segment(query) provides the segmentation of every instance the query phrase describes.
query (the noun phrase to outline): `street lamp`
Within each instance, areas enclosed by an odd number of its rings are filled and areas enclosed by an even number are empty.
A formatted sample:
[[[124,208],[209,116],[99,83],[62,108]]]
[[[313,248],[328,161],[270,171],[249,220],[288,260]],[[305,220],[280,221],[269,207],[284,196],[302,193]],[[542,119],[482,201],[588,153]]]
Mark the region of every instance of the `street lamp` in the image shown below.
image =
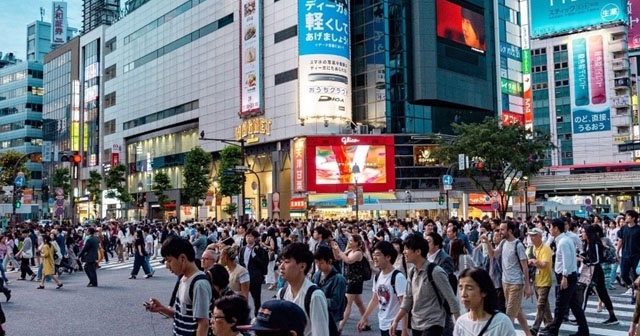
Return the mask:
[[[237,140],[230,139],[208,138],[205,137],[205,132],[201,130],[200,135],[200,140],[216,141],[228,144],[233,145],[239,146],[241,150],[241,154],[242,166],[244,166],[246,161],[245,154],[245,144],[246,142],[244,138]],[[240,206],[241,216],[240,223],[244,223],[245,211],[245,185],[246,177],[243,171],[242,178],[242,190]]]
[[[359,211],[358,182],[358,177],[360,173],[360,168],[357,163],[352,166],[352,172],[354,180],[355,190],[355,205],[356,223],[360,222],[359,221]]]
[[[524,191],[525,211],[525,215],[524,222],[525,220],[525,223],[529,216],[530,208],[529,210],[528,193],[529,180],[528,176],[524,176],[523,178],[524,182]]]
[[[141,221],[141,215],[142,211],[140,201],[140,196],[143,189],[143,185],[142,182],[138,182],[137,187],[138,192],[137,196],[138,202],[137,200],[138,206],[138,220]]]

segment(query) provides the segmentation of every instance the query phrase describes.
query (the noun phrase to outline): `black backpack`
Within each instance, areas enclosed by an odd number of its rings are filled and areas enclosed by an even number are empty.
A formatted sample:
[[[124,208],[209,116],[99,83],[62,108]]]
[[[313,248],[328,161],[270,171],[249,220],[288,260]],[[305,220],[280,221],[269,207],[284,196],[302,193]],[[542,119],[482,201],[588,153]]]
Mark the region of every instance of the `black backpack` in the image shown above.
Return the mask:
[[[304,306],[306,314],[310,319],[310,306],[312,294],[317,290],[323,290],[314,284],[308,288],[305,297],[304,302]],[[339,336],[340,334],[337,327],[337,324],[327,306],[327,311],[329,322],[329,336]],[[285,292],[287,287],[285,286],[278,292],[279,299],[283,300]]]
[[[434,263],[430,263],[428,266],[427,270],[428,280],[435,292],[437,299],[439,303],[444,309],[447,315],[452,315],[451,310],[447,301],[445,299],[444,303],[443,300],[440,294],[440,290],[439,289],[433,280],[433,279],[432,275],[433,271],[437,265]],[[449,277],[449,282],[451,282],[450,278]]]
[[[361,261],[362,269],[362,275],[363,281],[367,281],[371,279],[372,275],[370,264],[367,258],[363,252],[363,256]]]
[[[391,286],[393,289],[394,294],[397,296],[397,293],[395,285],[396,281],[396,277],[400,272],[399,270],[395,269],[392,271],[391,282]],[[381,271],[377,273],[376,274],[374,279],[377,284],[378,280],[378,279],[381,273]]]

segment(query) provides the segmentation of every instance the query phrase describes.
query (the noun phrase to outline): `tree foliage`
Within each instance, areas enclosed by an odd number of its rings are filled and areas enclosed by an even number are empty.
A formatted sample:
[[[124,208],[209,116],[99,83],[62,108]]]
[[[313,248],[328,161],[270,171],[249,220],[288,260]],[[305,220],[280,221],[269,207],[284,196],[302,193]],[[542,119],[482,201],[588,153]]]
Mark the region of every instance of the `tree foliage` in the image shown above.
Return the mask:
[[[226,171],[235,171],[235,166],[243,165],[242,155],[240,147],[236,146],[226,146],[220,153],[221,159],[217,177],[220,187],[220,193],[225,196],[231,196],[240,194],[243,186],[243,176],[241,173],[227,174],[223,173]]]
[[[170,199],[165,193],[172,188],[171,182],[168,173],[161,171],[155,173],[153,180],[152,190],[157,198],[160,209],[164,219],[164,213],[166,210],[166,204],[170,203]]]
[[[89,178],[87,187],[92,204],[94,213],[98,214],[98,206],[101,205],[102,197],[102,187],[101,189],[102,181],[102,175],[94,170],[89,171]]]
[[[210,171],[212,159],[211,155],[203,150],[199,145],[187,153],[183,173],[185,179],[184,188],[182,192],[191,206],[199,206],[199,200],[203,198],[210,187],[211,181],[208,175]]]
[[[104,180],[106,187],[108,191],[106,197],[111,198],[115,198],[124,204],[131,202],[132,198],[126,187],[126,175],[127,167],[123,164],[118,164],[117,166],[111,167],[105,176]]]
[[[25,160],[23,160],[16,166],[16,165],[23,156],[25,154],[12,150],[10,150],[5,152],[0,155],[0,186],[9,186],[13,185],[15,177],[18,172],[23,172],[27,181],[28,181],[30,177],[30,173],[25,166]],[[15,166],[17,169],[13,170]]]
[[[227,203],[222,210],[223,212],[229,216],[233,216],[238,210],[238,206],[234,203]]]
[[[64,195],[65,197],[71,194],[70,171],[68,168],[57,168],[54,172],[52,182],[53,189],[55,192],[55,188],[59,187],[63,189]]]
[[[457,169],[458,154],[465,154],[469,159],[471,168],[458,172],[458,176],[465,176],[472,180],[478,188],[488,195],[493,191],[497,191],[499,196],[500,213],[503,218],[506,214],[509,197],[523,187],[522,181],[524,177],[529,178],[538,174],[543,165],[542,158],[547,150],[553,147],[548,134],[534,133],[518,124],[501,126],[501,120],[489,117],[479,124],[454,124],[453,129],[456,137],[450,144],[443,143],[435,154],[443,163],[450,164]]]

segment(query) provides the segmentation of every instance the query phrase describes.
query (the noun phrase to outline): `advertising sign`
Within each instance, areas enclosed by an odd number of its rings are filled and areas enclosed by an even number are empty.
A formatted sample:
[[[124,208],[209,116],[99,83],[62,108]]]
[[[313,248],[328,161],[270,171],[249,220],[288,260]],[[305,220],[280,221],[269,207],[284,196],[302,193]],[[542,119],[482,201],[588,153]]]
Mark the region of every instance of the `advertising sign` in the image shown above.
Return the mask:
[[[440,162],[432,153],[440,147],[436,145],[416,145],[413,147],[414,157],[414,166],[433,166],[440,165]]]
[[[523,125],[524,123],[524,115],[522,114],[517,113],[509,111],[503,110],[502,113],[502,124],[504,125],[519,124]]]
[[[261,96],[263,85],[261,65],[262,55],[262,24],[261,20],[262,14],[262,6],[260,0],[242,0],[240,3],[240,12],[241,16],[240,25],[240,66],[241,108],[239,114],[241,118],[262,114],[262,98]]]
[[[293,182],[293,192],[305,192],[307,184],[306,163],[306,138],[298,138],[293,140],[292,151],[292,161],[293,170],[292,174]]]
[[[601,31],[596,33],[586,33],[571,36],[569,46],[569,68],[573,69],[570,81],[573,134],[607,131],[611,130],[610,108],[608,102],[607,91],[608,76],[605,70],[606,56],[604,38],[605,33]]]
[[[76,151],[80,151],[80,98],[80,83],[78,80],[74,80],[72,84],[72,90],[71,123],[71,150]],[[96,91],[96,97],[93,99],[97,98],[97,88]]]
[[[531,25],[531,37],[535,38],[538,37],[555,35],[569,32],[573,30],[594,26],[619,22],[628,22],[627,7],[627,0],[584,0],[576,1],[548,0],[541,0],[539,1],[530,1]]]
[[[473,10],[445,0],[436,0],[436,7],[437,36],[446,40],[448,40],[470,48],[475,51],[482,52],[486,51],[485,32],[485,24],[483,12]]]
[[[363,186],[365,192],[375,192],[395,190],[394,143],[394,136],[328,136],[326,137],[307,137],[307,163],[309,175],[307,181],[309,191],[324,192],[343,192],[349,190],[349,186],[354,184],[357,177],[358,184]],[[361,173],[355,173],[351,170],[356,163]]]
[[[506,94],[516,96],[522,96],[523,89],[522,84],[505,78],[501,78],[501,91]]]
[[[298,69],[299,91],[299,119],[336,119],[351,120],[351,82],[349,10],[347,0],[298,0],[298,21],[299,65]]]
[[[67,2],[53,2],[52,5],[52,32],[51,45],[61,45],[66,43],[67,27]]]
[[[628,14],[629,18],[628,39],[628,48],[633,49],[640,48],[640,0],[628,0]]]

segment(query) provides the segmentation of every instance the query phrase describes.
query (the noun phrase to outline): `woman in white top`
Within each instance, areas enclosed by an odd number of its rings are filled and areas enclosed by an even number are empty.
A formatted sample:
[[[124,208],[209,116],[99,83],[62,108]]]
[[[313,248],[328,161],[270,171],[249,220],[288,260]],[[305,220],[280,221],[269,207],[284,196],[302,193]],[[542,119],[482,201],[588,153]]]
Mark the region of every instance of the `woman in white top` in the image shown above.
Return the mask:
[[[456,321],[453,333],[454,336],[515,336],[516,334],[513,324],[506,314],[497,311],[497,296],[491,279],[488,272],[481,268],[467,268],[460,273],[459,280],[459,288],[458,292],[462,303],[468,312],[460,316]]]

